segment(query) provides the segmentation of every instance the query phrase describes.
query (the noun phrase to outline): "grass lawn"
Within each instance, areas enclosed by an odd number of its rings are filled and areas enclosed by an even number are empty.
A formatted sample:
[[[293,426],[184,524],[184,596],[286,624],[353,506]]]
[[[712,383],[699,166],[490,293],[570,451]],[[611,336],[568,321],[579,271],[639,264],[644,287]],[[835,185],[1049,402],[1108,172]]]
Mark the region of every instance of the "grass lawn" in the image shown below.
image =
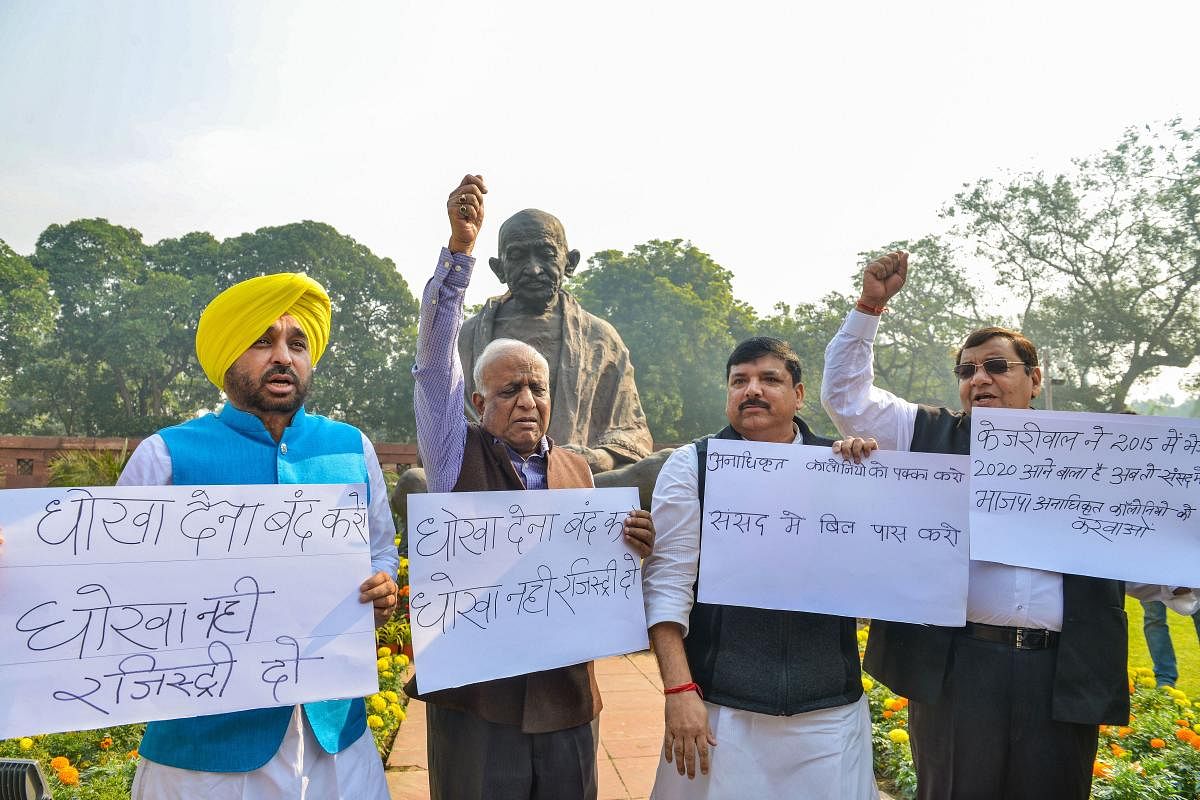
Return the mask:
[[[1167,618],[1177,659],[1179,675],[1177,687],[1194,700],[1200,698],[1200,643],[1192,620],[1168,609]],[[1126,597],[1126,604],[1129,620],[1129,663],[1131,667],[1153,667],[1142,630],[1143,611],[1140,603],[1132,597]]]

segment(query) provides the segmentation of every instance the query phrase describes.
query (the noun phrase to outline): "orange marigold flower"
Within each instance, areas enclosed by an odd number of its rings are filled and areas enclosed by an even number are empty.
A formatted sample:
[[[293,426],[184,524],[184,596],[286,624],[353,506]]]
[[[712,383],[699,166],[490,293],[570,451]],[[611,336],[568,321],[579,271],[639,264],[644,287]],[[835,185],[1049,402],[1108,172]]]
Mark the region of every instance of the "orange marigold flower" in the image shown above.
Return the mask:
[[[1198,751],[1200,751],[1200,736],[1195,736],[1188,742],[1192,747]]]
[[[1094,777],[1107,778],[1111,775],[1111,768],[1107,765],[1097,760],[1094,763],[1092,773]]]
[[[1166,743],[1163,739],[1159,738],[1152,738],[1149,742],[1150,747],[1156,749],[1160,749],[1165,747]]]
[[[896,701],[898,705],[898,709],[902,709],[906,708],[909,704],[909,699],[902,697],[897,697]]]
[[[113,741],[111,737],[103,737],[99,743],[100,749],[107,750],[111,748],[113,744]]]
[[[139,753],[137,748],[133,749],[126,754],[127,758],[132,759],[130,760],[139,758]]]
[[[1102,735],[1108,733],[1109,726],[1102,724],[1099,727],[1099,733]]]
[[[1127,737],[1131,733],[1133,729],[1127,726],[1120,726],[1117,731],[1117,735],[1122,738]]]
[[[70,765],[69,761],[66,757],[58,756],[50,760],[50,767],[56,771],[62,770]]]
[[[68,765],[57,771],[57,776],[60,782],[69,786],[73,786],[79,784],[79,771],[75,768]]]
[[[1177,739],[1183,742],[1188,742],[1197,735],[1189,728],[1180,728],[1175,731],[1175,735]]]
[[[1115,742],[1110,744],[1110,749],[1115,757],[1120,758],[1124,756],[1127,751]]]
[[[890,709],[887,709],[882,712],[882,717],[890,719],[894,715],[894,711]]]
[[[1184,727],[1190,727],[1190,722],[1186,719],[1176,719],[1176,725]]]

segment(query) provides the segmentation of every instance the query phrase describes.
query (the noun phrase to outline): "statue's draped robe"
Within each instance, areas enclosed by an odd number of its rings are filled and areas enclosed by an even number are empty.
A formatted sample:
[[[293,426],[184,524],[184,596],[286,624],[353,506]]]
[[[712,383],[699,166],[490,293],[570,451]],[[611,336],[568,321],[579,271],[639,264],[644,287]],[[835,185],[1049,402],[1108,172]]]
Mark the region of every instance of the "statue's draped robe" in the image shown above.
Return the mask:
[[[559,305],[562,315],[560,356],[556,374],[552,371],[551,421],[547,434],[556,442],[606,449],[630,461],[640,460],[651,452],[653,443],[634,380],[634,371],[627,349],[612,325],[586,311],[574,297],[562,290]],[[458,343],[466,381],[466,408],[469,416],[476,417],[470,399],[474,389],[473,372],[476,359],[493,337],[497,311],[510,295],[488,299],[480,312],[465,321]]]

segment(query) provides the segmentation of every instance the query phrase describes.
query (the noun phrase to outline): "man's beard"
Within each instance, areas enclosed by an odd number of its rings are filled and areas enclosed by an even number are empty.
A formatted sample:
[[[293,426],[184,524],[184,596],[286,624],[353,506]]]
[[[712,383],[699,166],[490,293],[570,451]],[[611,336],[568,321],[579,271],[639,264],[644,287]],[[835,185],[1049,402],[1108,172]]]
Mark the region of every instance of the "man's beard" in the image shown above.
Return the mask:
[[[250,412],[259,411],[269,413],[293,413],[303,405],[311,385],[311,375],[303,382],[292,368],[278,365],[272,367],[257,379],[248,374],[231,367],[226,375],[225,384],[226,393],[235,406]],[[274,397],[263,391],[270,379],[277,375],[286,375],[292,377],[294,390],[290,397]]]

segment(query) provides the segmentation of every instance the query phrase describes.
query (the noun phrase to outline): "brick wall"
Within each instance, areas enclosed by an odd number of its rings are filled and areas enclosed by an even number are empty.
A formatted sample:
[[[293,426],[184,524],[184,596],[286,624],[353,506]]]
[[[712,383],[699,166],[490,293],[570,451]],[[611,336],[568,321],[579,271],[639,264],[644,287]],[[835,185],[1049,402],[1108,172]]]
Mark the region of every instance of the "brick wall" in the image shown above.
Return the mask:
[[[48,486],[47,464],[55,454],[65,450],[108,450],[118,452],[124,449],[132,453],[142,438],[38,437],[0,436],[0,488],[35,488]],[[375,447],[381,464],[385,470],[401,471],[418,463],[416,445],[405,443],[376,443]]]

